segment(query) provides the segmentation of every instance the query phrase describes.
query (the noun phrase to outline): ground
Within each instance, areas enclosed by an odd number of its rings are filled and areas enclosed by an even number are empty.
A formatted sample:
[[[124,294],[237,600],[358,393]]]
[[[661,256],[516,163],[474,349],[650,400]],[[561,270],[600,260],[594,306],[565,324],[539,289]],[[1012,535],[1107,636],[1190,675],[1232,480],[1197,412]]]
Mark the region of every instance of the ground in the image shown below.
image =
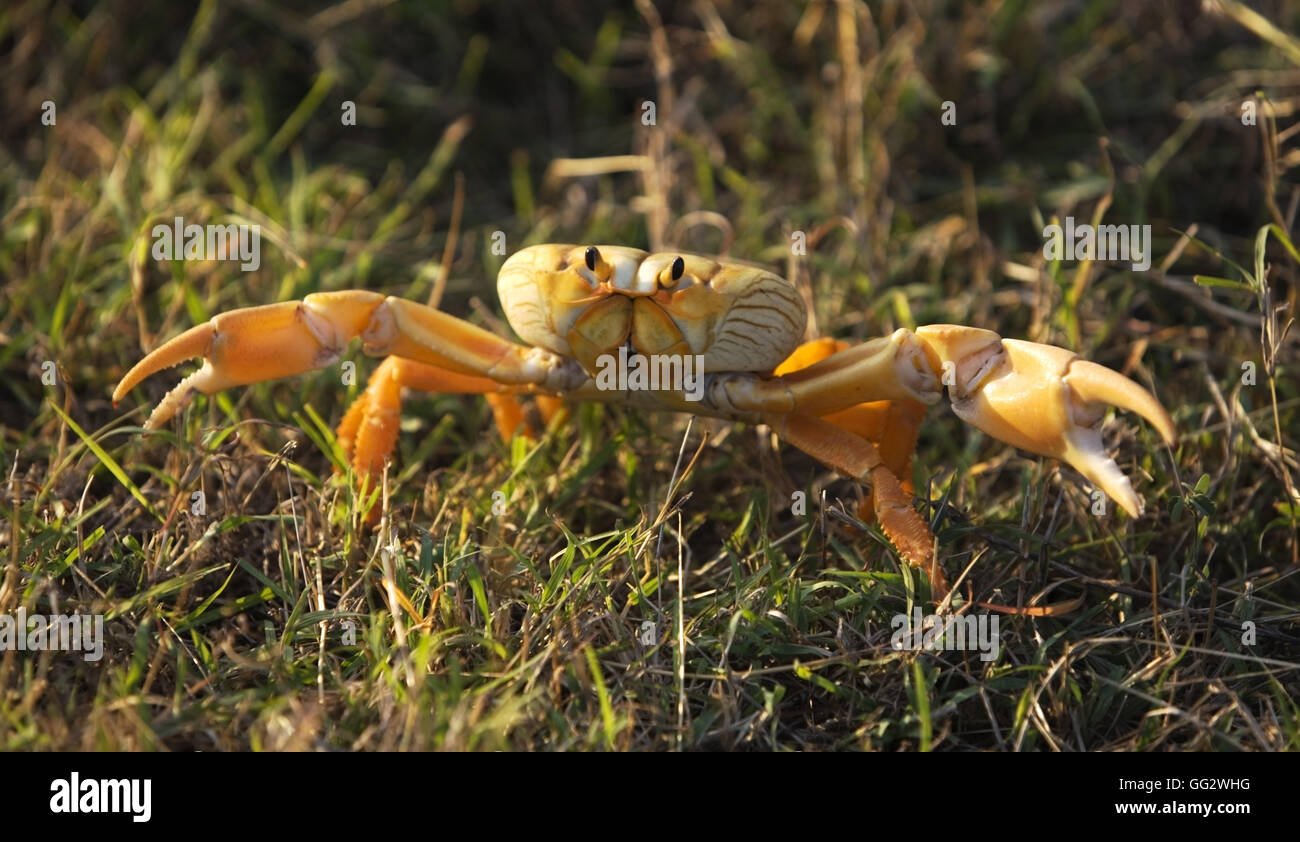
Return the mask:
[[[346,3],[289,11],[254,5],[19,2],[0,10],[0,285],[0,464],[4,478],[0,614],[103,614],[103,659],[62,652],[0,653],[0,749],[472,749],[1293,750],[1300,746],[1297,336],[1297,242],[1300,9],[1288,2],[796,3]],[[377,362],[353,347],[343,366],[202,398],[156,435],[139,429],[149,409],[192,365],[155,376],[114,410],[111,387],[148,349],[221,311],[357,287],[423,300],[508,336],[493,282],[506,253],[547,240],[722,252],[781,270],[813,301],[811,335],[860,340],[917,324],[957,322],[1073,349],[1154,389],[1180,433],[1172,449],[1135,417],[1115,415],[1105,439],[1148,506],[1141,519],[1096,510],[1084,480],[1068,468],[995,443],[936,406],[923,429],[912,478],[963,612],[971,599],[1017,605],[1080,600],[1062,617],[1001,616],[999,652],[896,650],[892,619],[926,606],[928,588],[868,525],[851,522],[863,490],[753,427],[586,405],[536,440],[500,441],[482,398],[416,395],[407,401],[381,528],[368,528],[331,431]],[[174,220],[260,225],[260,264],[155,258],[153,225]],[[1151,227],[1150,267],[1048,256],[1043,229],[1064,220]]]

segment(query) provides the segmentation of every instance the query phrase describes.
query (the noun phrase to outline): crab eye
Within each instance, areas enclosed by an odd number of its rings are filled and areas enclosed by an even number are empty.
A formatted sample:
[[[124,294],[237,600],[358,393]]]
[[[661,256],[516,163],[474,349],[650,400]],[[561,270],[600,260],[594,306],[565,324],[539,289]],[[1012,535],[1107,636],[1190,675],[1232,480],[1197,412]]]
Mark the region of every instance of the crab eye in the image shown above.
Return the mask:
[[[594,272],[597,266],[601,261],[601,256],[599,250],[594,246],[589,246],[585,252],[585,262],[588,269]]]
[[[658,279],[658,283],[661,288],[669,288],[673,286],[683,277],[685,268],[683,258],[678,256],[668,268],[659,272]]]

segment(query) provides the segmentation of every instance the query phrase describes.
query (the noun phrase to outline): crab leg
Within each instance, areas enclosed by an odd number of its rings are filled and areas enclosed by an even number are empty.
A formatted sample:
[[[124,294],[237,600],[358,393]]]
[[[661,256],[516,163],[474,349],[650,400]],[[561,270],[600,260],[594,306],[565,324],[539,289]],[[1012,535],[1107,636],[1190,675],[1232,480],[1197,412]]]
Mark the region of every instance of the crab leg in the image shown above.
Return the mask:
[[[889,442],[889,430],[874,425],[875,415],[935,402],[946,385],[954,412],[963,420],[999,440],[1034,453],[1061,459],[1079,471],[1135,518],[1143,512],[1142,500],[1102,445],[1100,429],[1108,404],[1131,410],[1148,420],[1169,444],[1175,433],[1169,414],[1151,394],[1124,376],[1054,346],[1000,338],[995,332],[963,326],[931,324],[913,333],[905,330],[827,355],[828,348],[808,342],[769,379],[738,378],[722,382],[714,403],[739,414],[756,412],[789,442],[829,466],[872,486],[874,512],[887,536],[910,565],[933,567],[932,535],[912,508],[897,475],[907,462],[898,458],[898,447],[914,439],[919,415]],[[947,588],[937,568],[930,573],[939,598]]]
[[[898,480],[903,492],[911,495],[913,488],[910,477],[912,459],[926,410],[925,404],[910,398],[864,402],[822,416],[823,420],[865,439],[875,445],[885,466]],[[853,346],[847,341],[823,337],[806,342],[795,350],[773,373],[778,376],[792,374]],[[869,523],[876,520],[874,487],[870,487],[858,508],[858,517]]]
[[[488,378],[466,375],[396,356],[389,356],[376,368],[367,385],[345,414],[337,429],[339,442],[358,475],[376,477],[382,470],[383,464],[394,448],[399,431],[402,395],[403,388],[451,394],[484,394],[491,403],[499,432],[507,441],[524,420],[521,407],[513,395],[504,394],[508,387]]]
[[[467,375],[397,356],[389,356],[376,368],[365,389],[350,406],[337,428],[337,436],[344,453],[359,479],[369,479],[373,488],[395,446],[399,434],[403,389],[448,394],[482,394],[492,409],[495,425],[502,440],[508,442],[517,434],[531,439],[536,435],[525,414],[517,394],[529,387],[507,386],[488,378]],[[562,400],[539,394],[535,397],[543,420],[548,425],[563,406]],[[375,522],[381,513],[377,507],[368,512],[368,521]]]
[[[1082,359],[1068,349],[1003,338],[991,331],[957,325],[930,325],[911,333],[905,330],[853,347],[785,376],[764,380],[740,380],[724,385],[725,400],[738,411],[759,411],[826,416],[865,401],[907,398],[925,403],[935,403],[943,386],[947,386],[954,411],[963,420],[999,440],[1034,453],[1061,459],[1083,474],[1135,518],[1143,512],[1142,501],[1101,443],[1100,428],[1108,404],[1135,412],[1152,424],[1167,443],[1174,442],[1174,426],[1167,412],[1151,394],[1117,372]]]
[[[413,302],[362,290],[311,294],[302,300],[230,311],[191,329],[154,350],[128,372],[113,392],[114,404],[148,375],[195,357],[205,358],[204,367],[185,379],[160,402],[144,425],[151,430],[166,422],[189,401],[195,391],[210,394],[231,387],[289,376],[330,366],[337,361],[353,338],[361,337],[366,354],[393,355],[422,362],[456,374],[486,379],[505,386],[536,387],[549,392],[564,392],[587,379],[577,364],[550,352],[513,343],[438,310]]]
[[[831,468],[871,486],[875,515],[884,533],[908,563],[929,573],[935,598],[942,599],[947,592],[947,584],[933,553],[933,536],[925,522],[912,507],[911,496],[903,490],[897,477],[886,465],[875,445],[863,438],[825,420],[799,414],[767,417],[778,436]]]

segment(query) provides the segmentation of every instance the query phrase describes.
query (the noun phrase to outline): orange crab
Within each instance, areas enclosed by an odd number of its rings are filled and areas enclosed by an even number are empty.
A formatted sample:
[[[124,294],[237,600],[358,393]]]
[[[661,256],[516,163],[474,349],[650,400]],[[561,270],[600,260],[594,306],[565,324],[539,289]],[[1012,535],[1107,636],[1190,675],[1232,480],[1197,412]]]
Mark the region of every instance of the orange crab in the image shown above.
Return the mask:
[[[513,394],[527,393],[572,401],[599,401],[769,425],[781,438],[839,472],[871,486],[870,504],[883,532],[909,564],[929,570],[937,597],[948,590],[934,556],[934,536],[916,510],[904,481],[926,405],[937,402],[946,386],[955,414],[996,439],[1070,464],[1134,517],[1143,511],[1142,501],[1102,444],[1100,429],[1108,404],[1133,411],[1151,423],[1166,442],[1173,443],[1174,423],[1156,398],[1131,380],[1058,347],[1004,338],[989,330],[955,325],[930,325],[853,345],[825,339],[803,343],[806,313],[802,298],[787,280],[753,265],[675,252],[652,254],[625,246],[545,245],[528,247],[509,257],[499,273],[498,292],[509,323],[526,345],[513,342],[425,305],[362,290],[310,294],[302,300],[234,310],[188,330],[151,352],[125,375],[114,391],[114,405],[148,375],[198,356],[206,363],[165,396],[144,424],[150,430],[169,420],[196,392],[209,393],[331,366],[357,336],[370,355],[388,355],[339,426],[338,436],[359,476],[375,478],[396,443],[403,389],[489,395],[501,435],[514,434],[523,416]],[[597,370],[617,356],[697,363],[701,378],[692,391],[683,382],[613,388]]]

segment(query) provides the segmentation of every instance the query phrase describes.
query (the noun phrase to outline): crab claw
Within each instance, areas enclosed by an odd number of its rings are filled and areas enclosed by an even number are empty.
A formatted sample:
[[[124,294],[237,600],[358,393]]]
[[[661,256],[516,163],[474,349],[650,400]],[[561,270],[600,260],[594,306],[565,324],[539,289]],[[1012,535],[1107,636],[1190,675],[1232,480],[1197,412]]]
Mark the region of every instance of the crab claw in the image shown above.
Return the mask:
[[[198,371],[183,380],[160,401],[144,425],[146,429],[156,429],[182,409],[197,391],[208,395],[227,388],[284,377],[322,368],[336,362],[352,338],[363,333],[384,296],[369,291],[317,293],[299,302],[289,302],[242,309],[221,314],[204,324],[194,327],[158,347],[128,371],[113,392],[114,406],[146,376],[200,356],[206,362]]]
[[[1140,516],[1144,506],[1127,478],[1103,447],[1100,429],[1108,404],[1134,411],[1153,425],[1167,444],[1174,442],[1174,422],[1156,398],[1128,378],[1058,347],[998,337],[991,331],[957,325],[930,325],[915,331],[934,356],[931,361],[948,390],[953,410],[963,420],[999,440],[1030,452],[1065,460],[1121,506],[1132,517]]]

